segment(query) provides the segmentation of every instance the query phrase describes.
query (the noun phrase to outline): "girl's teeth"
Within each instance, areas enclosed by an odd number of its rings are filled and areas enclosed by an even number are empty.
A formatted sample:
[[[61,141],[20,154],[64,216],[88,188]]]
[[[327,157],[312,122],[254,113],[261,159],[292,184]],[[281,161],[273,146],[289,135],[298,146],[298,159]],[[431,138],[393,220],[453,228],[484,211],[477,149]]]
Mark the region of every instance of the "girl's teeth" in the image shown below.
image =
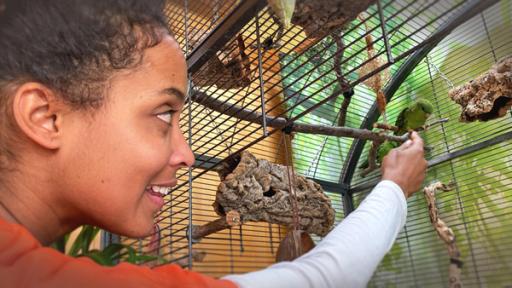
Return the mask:
[[[153,192],[161,194],[161,195],[166,196],[168,194],[169,190],[169,188],[168,187],[154,186],[150,186],[150,187]]]

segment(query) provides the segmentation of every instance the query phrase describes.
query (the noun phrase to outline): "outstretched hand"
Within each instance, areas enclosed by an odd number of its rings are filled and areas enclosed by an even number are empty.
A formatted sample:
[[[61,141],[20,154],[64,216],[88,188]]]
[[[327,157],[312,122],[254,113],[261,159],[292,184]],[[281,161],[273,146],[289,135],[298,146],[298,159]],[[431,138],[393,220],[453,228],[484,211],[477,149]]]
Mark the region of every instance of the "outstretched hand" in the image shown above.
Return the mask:
[[[401,187],[406,197],[407,198],[419,189],[424,179],[427,166],[427,162],[424,157],[424,142],[416,131],[411,133],[411,138],[405,142],[399,147],[391,150],[384,158],[381,166],[382,176],[382,180],[391,180]]]

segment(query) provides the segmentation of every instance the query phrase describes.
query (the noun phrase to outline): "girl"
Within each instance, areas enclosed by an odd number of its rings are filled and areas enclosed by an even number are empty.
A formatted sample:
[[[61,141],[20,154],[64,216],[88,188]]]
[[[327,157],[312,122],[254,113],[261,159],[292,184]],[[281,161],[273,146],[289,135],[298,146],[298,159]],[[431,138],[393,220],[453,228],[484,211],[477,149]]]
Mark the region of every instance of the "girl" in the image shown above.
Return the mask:
[[[0,167],[0,276],[2,287],[220,287],[314,287],[365,286],[379,261],[390,248],[398,232],[404,224],[406,211],[405,198],[418,189],[423,179],[426,165],[423,156],[423,142],[415,133],[411,140],[388,155],[383,164],[383,180],[374,190],[367,200],[313,250],[296,261],[278,264],[264,270],[243,275],[232,275],[220,280],[183,270],[175,265],[166,265],[153,269],[123,263],[113,268],[101,267],[90,260],[69,258],[45,246],[82,224],[96,225],[120,235],[143,237],[152,232],[154,214],[163,207],[163,195],[176,184],[176,170],[193,165],[194,157],[179,128],[179,118],[187,92],[186,62],[179,46],[167,30],[163,14],[163,0],[10,0],[0,6]]]

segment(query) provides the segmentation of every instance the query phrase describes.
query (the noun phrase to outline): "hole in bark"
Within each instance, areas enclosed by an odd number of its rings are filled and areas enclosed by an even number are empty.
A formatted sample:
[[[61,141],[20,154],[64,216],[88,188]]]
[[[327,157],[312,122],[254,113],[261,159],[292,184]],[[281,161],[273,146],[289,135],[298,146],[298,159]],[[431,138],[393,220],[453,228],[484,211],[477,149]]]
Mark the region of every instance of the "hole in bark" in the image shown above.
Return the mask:
[[[512,105],[512,101],[510,98],[506,97],[500,97],[495,100],[492,110],[487,113],[484,113],[478,116],[477,116],[480,120],[485,121],[491,120],[499,117],[504,115],[508,109]]]
[[[269,190],[263,193],[263,196],[267,197],[271,197],[275,195],[276,193],[271,187]]]
[[[220,214],[225,215],[226,214],[224,209],[223,206],[219,205],[218,206],[218,210]]]

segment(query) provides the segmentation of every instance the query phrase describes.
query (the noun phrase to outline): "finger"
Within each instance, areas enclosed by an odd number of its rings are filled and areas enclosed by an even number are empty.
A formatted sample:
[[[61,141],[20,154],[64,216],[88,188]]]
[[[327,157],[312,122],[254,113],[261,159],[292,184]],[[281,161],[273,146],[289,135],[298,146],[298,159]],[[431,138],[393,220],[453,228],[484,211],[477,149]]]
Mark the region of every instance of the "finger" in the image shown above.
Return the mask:
[[[409,139],[410,140],[405,141],[403,144],[396,149],[401,151],[407,149],[413,145],[413,141]]]
[[[421,138],[417,132],[413,131],[410,135],[410,139],[414,144],[415,146],[419,146],[423,147],[424,143],[423,139]]]

